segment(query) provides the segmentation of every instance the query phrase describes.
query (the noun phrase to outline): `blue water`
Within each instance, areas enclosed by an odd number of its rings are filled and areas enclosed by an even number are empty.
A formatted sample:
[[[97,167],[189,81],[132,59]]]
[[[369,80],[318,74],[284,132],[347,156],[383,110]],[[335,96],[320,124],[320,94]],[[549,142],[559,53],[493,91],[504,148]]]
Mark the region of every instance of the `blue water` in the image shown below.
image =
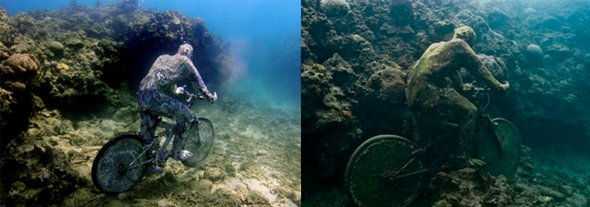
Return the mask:
[[[230,45],[231,51],[241,72],[239,76],[231,82],[230,91],[235,94],[247,94],[252,101],[277,107],[299,110],[300,106],[300,49],[301,13],[299,0],[189,0],[145,0],[140,2],[140,7],[158,10],[173,10],[178,11],[192,18],[199,17],[205,20],[208,29]],[[57,9],[68,5],[71,1],[65,0],[0,0],[0,6],[8,10],[9,15],[13,16],[18,13],[34,10],[48,10]],[[94,7],[97,0],[78,0],[78,4]],[[101,4],[120,2],[116,0],[101,0]]]

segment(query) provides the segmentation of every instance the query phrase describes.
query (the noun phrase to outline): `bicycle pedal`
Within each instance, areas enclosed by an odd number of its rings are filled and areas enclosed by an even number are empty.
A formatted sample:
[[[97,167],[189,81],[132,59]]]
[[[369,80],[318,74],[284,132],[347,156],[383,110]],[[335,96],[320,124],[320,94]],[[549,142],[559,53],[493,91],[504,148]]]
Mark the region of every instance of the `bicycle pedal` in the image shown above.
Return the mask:
[[[179,152],[176,157],[178,161],[183,161],[187,160],[193,156],[193,152],[192,154],[191,152],[187,150],[183,150]]]
[[[169,153],[163,152],[159,152],[157,158],[158,163],[164,163],[169,157],[170,156]]]
[[[163,172],[163,168],[159,166],[155,166],[153,165],[149,167],[146,172],[149,175],[162,174]]]

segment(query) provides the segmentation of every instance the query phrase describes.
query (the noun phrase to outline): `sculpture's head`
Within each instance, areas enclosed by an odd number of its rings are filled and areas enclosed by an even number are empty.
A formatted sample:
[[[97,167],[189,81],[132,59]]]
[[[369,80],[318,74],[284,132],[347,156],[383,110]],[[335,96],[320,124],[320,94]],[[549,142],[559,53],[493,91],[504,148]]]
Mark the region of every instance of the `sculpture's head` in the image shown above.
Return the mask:
[[[453,39],[456,38],[462,39],[463,40],[469,44],[470,46],[474,46],[476,39],[476,35],[474,31],[471,27],[467,26],[463,26],[456,28],[454,31]]]
[[[191,58],[193,50],[193,48],[190,44],[186,43],[183,43],[179,48],[177,52],[177,54],[186,56],[187,57]]]

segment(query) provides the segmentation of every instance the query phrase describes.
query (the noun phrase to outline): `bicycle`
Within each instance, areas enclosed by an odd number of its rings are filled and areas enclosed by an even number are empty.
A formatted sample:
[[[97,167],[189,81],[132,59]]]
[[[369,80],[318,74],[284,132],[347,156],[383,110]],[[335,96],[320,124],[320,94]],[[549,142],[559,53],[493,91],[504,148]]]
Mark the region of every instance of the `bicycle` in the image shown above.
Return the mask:
[[[424,166],[423,160],[424,150],[433,150],[425,146],[418,146],[408,139],[401,136],[385,134],[373,137],[363,142],[354,152],[348,162],[345,174],[346,188],[356,204],[360,206],[407,206],[413,203],[420,192],[425,186],[424,182],[428,176],[432,176],[442,168],[441,166]],[[520,157],[521,142],[519,132],[511,122],[503,118],[492,118],[485,111],[489,102],[489,89],[473,87],[476,97],[485,94],[488,103],[479,110],[482,118],[478,120],[481,124],[475,137],[475,157],[486,164],[480,169],[494,175],[502,175],[509,177],[515,173]]]
[[[172,149],[186,149],[194,154],[188,159],[181,161],[184,166],[193,168],[200,166],[210,152],[214,139],[214,129],[211,121],[203,117],[198,117],[193,113],[194,118],[185,131],[184,135],[182,140],[176,139],[173,132],[174,120],[164,117],[160,117],[156,126],[156,137],[152,142],[145,145],[139,133],[131,134],[123,134],[112,139],[101,148],[93,162],[92,169],[92,179],[95,186],[101,191],[108,194],[113,194],[128,191],[143,179],[148,165],[163,166],[171,156],[168,146],[173,139],[174,141]],[[204,100],[204,97],[186,92],[184,93],[190,97],[186,100],[190,109],[195,100]],[[156,149],[161,137],[165,137],[164,145]]]

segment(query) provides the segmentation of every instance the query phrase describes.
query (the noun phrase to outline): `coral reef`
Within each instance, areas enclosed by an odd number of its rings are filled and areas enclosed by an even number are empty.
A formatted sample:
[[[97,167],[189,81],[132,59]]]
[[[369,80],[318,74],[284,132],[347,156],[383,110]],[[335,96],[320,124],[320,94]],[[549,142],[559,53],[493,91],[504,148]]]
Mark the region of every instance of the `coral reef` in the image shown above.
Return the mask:
[[[377,134],[396,134],[412,138],[411,128],[403,93],[408,71],[430,44],[451,39],[454,29],[464,25],[472,27],[477,35],[473,49],[478,52],[481,60],[499,80],[510,80],[511,87],[505,96],[492,96],[487,112],[495,116],[502,116],[512,121],[520,131],[524,142],[535,149],[528,154],[542,153],[548,147],[555,147],[555,137],[560,137],[562,148],[583,154],[590,143],[584,139],[590,134],[588,110],[589,93],[588,28],[590,14],[588,2],[577,0],[565,3],[556,1],[491,2],[462,0],[372,1],[347,1],[347,6],[340,6],[339,14],[325,8],[329,1],[302,0],[302,121],[303,169],[314,169],[314,176],[303,177],[304,204],[310,200],[310,206],[333,202],[345,205],[353,205],[344,190],[343,177],[345,162],[361,142]],[[575,190],[568,194],[576,181],[572,179],[562,180],[569,185],[562,193],[560,185],[547,186],[552,190],[541,192],[535,190],[539,183],[560,183],[557,177],[535,176],[545,174],[550,164],[542,162],[535,156],[521,164],[521,173],[514,180],[500,180],[469,172],[448,172],[445,182],[473,183],[476,193],[467,200],[451,198],[452,189],[439,191],[439,199],[425,205],[431,206],[435,203],[440,206],[464,205],[501,206],[522,205],[545,206],[578,206],[587,202],[580,198],[589,196],[586,190]],[[496,194],[477,194],[479,189],[497,189],[503,192]],[[335,60],[342,63],[335,71],[331,65]],[[581,143],[575,147],[569,143]],[[562,197],[552,191],[568,196]]]
[[[432,182],[436,189],[432,189],[435,193],[436,196],[434,206],[505,206],[511,202],[512,196],[511,189],[507,180],[503,177],[496,178],[482,173],[475,169],[471,168],[465,168],[460,170],[449,172],[440,172],[434,177]]]
[[[350,10],[350,6],[348,2],[345,0],[321,0],[320,2],[320,6],[328,15],[335,16],[344,15]]]
[[[529,44],[526,48],[526,54],[529,59],[531,62],[531,63],[535,62],[542,61],[544,56],[543,50],[538,45],[534,44]]]
[[[174,53],[181,42],[190,42],[195,48],[196,66],[203,69],[201,74],[215,91],[223,90],[222,83],[232,75],[232,60],[224,44],[214,35],[209,33],[202,19],[191,19],[177,12],[168,11],[162,12],[140,9],[132,3],[126,2],[102,6],[93,9],[73,4],[68,7],[52,11],[34,11],[9,17],[4,9],[0,8],[0,138],[1,170],[0,205],[15,206],[28,206],[43,203],[49,205],[62,205],[63,200],[77,189],[95,196],[89,176],[89,163],[100,146],[117,131],[138,130],[125,123],[133,123],[137,120],[134,99],[131,95],[155,58],[164,53]],[[93,129],[79,120],[100,118],[107,115],[117,117],[120,127],[116,130],[111,126],[103,132]],[[102,124],[113,124],[105,122],[90,124],[95,127]],[[74,202],[68,205],[78,206],[83,204]]]
[[[72,160],[72,158],[86,159],[90,158],[81,151],[59,149],[56,145],[67,140],[73,141],[71,135],[65,134],[74,129],[72,122],[62,120],[60,113],[56,110],[49,111],[44,110],[35,114],[31,119],[31,124],[37,128],[29,128],[23,140],[12,140],[6,147],[5,153],[12,155],[3,159],[3,167],[10,166],[10,170],[3,170],[3,179],[11,179],[2,181],[8,185],[8,205],[24,205],[38,203],[59,204],[60,200],[55,198],[63,198],[84,182],[81,175],[71,166],[71,162],[77,162],[77,160]]]

